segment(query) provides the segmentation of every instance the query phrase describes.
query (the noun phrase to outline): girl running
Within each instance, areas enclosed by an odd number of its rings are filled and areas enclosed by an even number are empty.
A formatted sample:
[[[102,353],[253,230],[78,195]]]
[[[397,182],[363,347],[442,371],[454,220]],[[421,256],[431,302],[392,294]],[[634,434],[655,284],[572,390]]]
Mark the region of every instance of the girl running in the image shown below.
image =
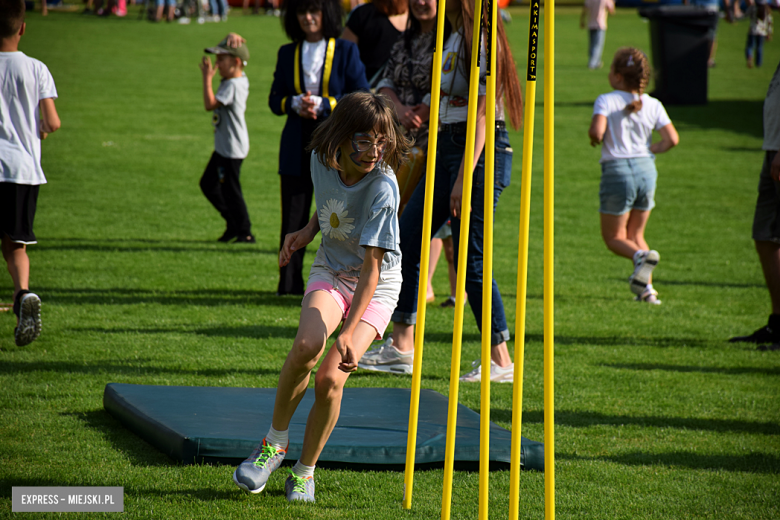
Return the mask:
[[[649,249],[644,237],[644,232],[651,210],[655,206],[654,197],[657,175],[654,155],[668,151],[679,143],[678,134],[660,101],[643,93],[649,82],[651,68],[646,55],[636,48],[621,48],[615,54],[608,77],[610,84],[614,90],[597,98],[588,135],[593,146],[603,143],[600,162],[602,170],[600,194],[601,233],[606,246],[615,254],[633,260],[634,272],[629,278],[630,289],[636,296],[635,300],[655,304],[661,303],[651,281],[651,275],[660,258],[659,252]],[[651,144],[653,130],[658,131],[662,141]]]
[[[236,470],[232,479],[241,488],[255,494],[263,490],[272,472],[279,467],[287,452],[289,423],[307,388],[311,372],[325,350],[327,340],[343,321],[341,331],[325,357],[315,377],[315,401],[308,418],[301,455],[285,482],[286,500],[314,502],[313,474],[316,462],[338,419],[344,384],[371,342],[381,338],[396,304],[401,286],[401,260],[397,214],[400,197],[394,173],[411,144],[400,132],[392,106],[386,97],[363,92],[344,95],[326,121],[315,130],[310,144],[312,177],[317,211],[304,228],[286,236],[279,258],[280,267],[286,265],[294,252],[309,244],[321,230],[322,240],[311,269],[303,301],[298,332],[279,378],[271,427],[262,442]]]

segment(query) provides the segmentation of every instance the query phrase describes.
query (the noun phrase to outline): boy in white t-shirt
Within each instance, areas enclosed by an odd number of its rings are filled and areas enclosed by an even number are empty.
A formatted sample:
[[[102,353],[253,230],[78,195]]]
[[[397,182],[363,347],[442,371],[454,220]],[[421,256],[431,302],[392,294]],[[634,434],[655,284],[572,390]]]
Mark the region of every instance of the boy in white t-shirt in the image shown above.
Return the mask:
[[[46,181],[41,165],[41,140],[61,126],[54,102],[57,94],[53,79],[47,67],[41,62],[18,51],[18,44],[25,31],[25,4],[23,0],[0,0],[0,76],[3,80],[3,90],[0,96],[0,233],[2,237],[2,252],[14,285],[13,310],[17,317],[15,340],[17,346],[27,345],[37,338],[41,332],[40,298],[29,290],[29,260],[26,250],[26,245],[38,243],[32,230],[39,188]]]
[[[635,300],[653,304],[661,304],[652,285],[651,275],[660,258],[659,252],[649,249],[644,237],[644,231],[651,211],[655,204],[654,198],[657,175],[654,155],[665,152],[679,143],[678,135],[661,102],[644,93],[650,77],[650,65],[645,54],[634,48],[622,48],[617,51],[610,69],[609,80],[614,90],[598,97],[594,105],[592,123],[588,132],[592,147],[603,143],[600,163],[602,171],[600,190],[601,233],[607,247],[616,254],[633,260],[634,272],[629,278],[630,289],[636,296]],[[655,129],[661,136],[661,141],[652,144],[652,134]]]

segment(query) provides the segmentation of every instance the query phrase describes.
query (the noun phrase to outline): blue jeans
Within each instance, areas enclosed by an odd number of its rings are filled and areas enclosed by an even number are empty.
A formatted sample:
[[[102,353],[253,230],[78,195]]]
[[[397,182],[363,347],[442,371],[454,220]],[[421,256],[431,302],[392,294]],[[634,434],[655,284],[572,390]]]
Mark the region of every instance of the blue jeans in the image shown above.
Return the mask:
[[[756,67],[760,67],[762,65],[763,57],[763,49],[764,37],[759,35],[754,35],[749,33],[747,37],[747,43],[745,51],[746,59],[751,59],[753,56],[753,51],[755,46],[755,63]]]
[[[420,268],[420,260],[424,210],[425,182],[420,180],[400,219],[400,237],[402,252],[402,270],[403,282],[397,306],[390,321],[399,323],[414,324],[416,320],[417,296]],[[482,286],[483,264],[484,200],[484,151],[474,171],[471,206],[466,272],[466,291],[469,296],[468,300],[480,331],[482,330]],[[456,180],[465,149],[465,134],[439,133],[431,228],[434,233],[450,218],[450,194]],[[512,154],[507,131],[496,129],[495,180],[493,188],[494,209],[502,191],[509,185],[511,177]],[[492,294],[491,344],[496,345],[510,338],[502,300],[495,278],[492,280]],[[455,256],[457,270],[461,220],[453,217],[451,222]]]
[[[600,67],[605,40],[606,31],[598,29],[589,29],[589,57],[588,68],[595,69]]]
[[[223,16],[227,14],[228,5],[226,0],[209,0],[212,15],[216,15]]]

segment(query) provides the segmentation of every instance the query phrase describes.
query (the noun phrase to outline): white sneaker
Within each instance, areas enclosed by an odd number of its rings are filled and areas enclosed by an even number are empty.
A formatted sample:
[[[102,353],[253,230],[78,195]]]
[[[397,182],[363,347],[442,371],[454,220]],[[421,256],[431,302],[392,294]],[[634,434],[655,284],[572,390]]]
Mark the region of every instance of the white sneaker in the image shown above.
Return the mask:
[[[491,371],[490,378],[491,382],[502,383],[513,383],[514,365],[515,364],[511,363],[505,367],[499,367],[496,363],[491,360]],[[475,369],[459,378],[461,382],[481,382],[481,369],[480,360],[476,360],[471,363],[474,368]]]
[[[413,364],[414,351],[402,353],[393,346],[392,337],[388,337],[378,348],[366,352],[359,362],[357,367],[367,370],[393,373],[412,374]]]
[[[641,295],[649,282],[653,270],[657,265],[660,259],[659,253],[653,249],[649,251],[644,251],[635,262],[635,268],[633,273],[629,278],[630,290],[637,295]]]
[[[658,292],[652,288],[646,288],[641,294],[636,296],[634,300],[639,302],[643,302],[654,305],[659,305],[663,302],[657,298]]]

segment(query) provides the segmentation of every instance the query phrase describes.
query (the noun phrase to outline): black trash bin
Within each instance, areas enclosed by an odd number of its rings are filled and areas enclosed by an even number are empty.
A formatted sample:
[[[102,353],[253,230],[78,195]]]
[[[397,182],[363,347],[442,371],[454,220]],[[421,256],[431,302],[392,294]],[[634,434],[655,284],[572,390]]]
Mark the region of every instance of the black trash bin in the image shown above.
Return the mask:
[[[707,103],[708,62],[710,51],[710,43],[717,25],[719,14],[717,10],[699,6],[665,5],[639,8],[639,15],[649,19],[650,25],[652,60],[656,90],[650,94],[666,104],[686,105]]]

